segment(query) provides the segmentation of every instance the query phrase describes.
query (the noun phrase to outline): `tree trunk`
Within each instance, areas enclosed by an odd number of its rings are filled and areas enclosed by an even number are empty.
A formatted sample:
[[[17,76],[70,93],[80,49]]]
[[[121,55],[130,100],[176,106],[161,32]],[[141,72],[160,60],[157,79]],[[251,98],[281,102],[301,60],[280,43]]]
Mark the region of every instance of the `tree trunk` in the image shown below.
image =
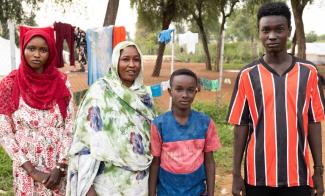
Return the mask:
[[[103,27],[104,26],[114,25],[115,23],[116,18],[118,10],[119,4],[119,0],[109,0],[106,11]]]
[[[152,73],[153,78],[154,77],[158,77],[160,75],[161,65],[162,67],[163,56],[165,48],[166,45],[163,43],[159,43],[159,46],[158,53],[154,69]]]
[[[293,11],[294,18],[296,29],[295,33],[296,37],[296,42],[298,46],[298,50],[297,57],[304,59],[306,59],[306,53],[305,35],[303,22],[302,17],[304,8],[306,5],[310,0],[305,0],[297,1],[291,0],[292,11]]]
[[[304,28],[302,18],[302,13],[295,13],[298,15],[294,18],[299,17],[299,19],[297,20],[295,20],[296,30],[296,39],[298,46],[298,50],[297,57],[304,59],[306,59],[306,55],[305,50],[306,50],[305,37]]]
[[[258,46],[256,40],[254,36],[251,36],[251,52],[253,59],[257,59],[259,57],[258,50]]]
[[[220,63],[221,55],[222,39],[222,32],[223,32],[226,20],[224,16],[222,18],[221,26],[220,24],[220,29],[218,37],[218,39],[216,51],[216,58],[215,67],[215,71],[219,72],[220,70]]]
[[[204,24],[203,26],[202,18],[200,17],[195,17],[194,15],[194,18],[199,28],[199,31],[203,47],[205,54],[205,58],[206,70],[212,70],[211,61],[211,59],[208,46],[207,37],[206,33],[204,29]]]
[[[292,40],[291,49],[291,54],[294,55],[295,55],[296,43],[296,32],[295,30],[294,35]]]
[[[174,17],[175,13],[175,1],[168,1],[166,5],[164,1],[162,1],[161,6],[164,7],[164,8],[162,12],[162,30],[164,30],[168,29],[171,22]],[[154,69],[152,73],[152,77],[159,77],[163,59],[163,58],[165,47],[165,43],[159,43],[159,47],[156,61]]]

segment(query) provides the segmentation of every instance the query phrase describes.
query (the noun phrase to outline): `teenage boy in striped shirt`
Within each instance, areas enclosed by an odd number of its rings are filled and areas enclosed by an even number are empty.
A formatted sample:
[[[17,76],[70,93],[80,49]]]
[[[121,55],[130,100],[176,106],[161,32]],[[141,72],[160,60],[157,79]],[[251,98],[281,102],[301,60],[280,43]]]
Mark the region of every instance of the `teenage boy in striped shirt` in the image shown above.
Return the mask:
[[[235,137],[234,144],[233,181],[232,190],[234,196],[243,194],[261,196],[279,196],[301,196],[315,194],[319,196],[323,195],[323,175],[321,129],[320,121],[324,119],[324,98],[316,66],[310,62],[299,59],[287,53],[287,41],[290,36],[291,28],[290,10],[286,4],[277,2],[262,5],[258,12],[257,20],[259,36],[265,49],[265,54],[259,59],[244,67],[238,75],[230,105],[228,117],[228,122],[235,125],[234,130]],[[245,175],[243,180],[241,173],[241,163],[245,151],[245,162],[244,167]],[[313,164],[311,166],[308,150],[309,145],[312,154]]]

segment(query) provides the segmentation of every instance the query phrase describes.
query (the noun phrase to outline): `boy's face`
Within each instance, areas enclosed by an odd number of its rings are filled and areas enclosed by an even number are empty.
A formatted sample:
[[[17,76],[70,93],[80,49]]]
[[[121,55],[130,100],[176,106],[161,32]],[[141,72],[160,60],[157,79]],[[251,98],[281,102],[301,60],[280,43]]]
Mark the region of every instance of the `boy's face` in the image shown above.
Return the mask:
[[[260,19],[259,24],[259,36],[262,43],[266,50],[266,52],[274,53],[281,52],[281,51],[286,50],[286,45],[288,37],[290,37],[291,29],[292,28],[288,26],[288,23],[287,19],[283,16],[271,15],[273,16],[265,16]]]
[[[172,99],[173,107],[177,107],[179,109],[187,109],[191,108],[191,105],[195,97],[197,90],[197,84],[195,78],[192,77],[187,75],[178,75],[173,78],[173,80],[171,86],[172,87],[168,90],[170,95]]]

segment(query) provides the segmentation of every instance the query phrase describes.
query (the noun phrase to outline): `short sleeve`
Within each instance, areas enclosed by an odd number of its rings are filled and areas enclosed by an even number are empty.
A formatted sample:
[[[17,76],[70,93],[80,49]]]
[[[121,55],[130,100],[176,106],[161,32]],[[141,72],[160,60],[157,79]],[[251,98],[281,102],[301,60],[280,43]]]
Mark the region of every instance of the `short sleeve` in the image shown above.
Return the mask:
[[[309,123],[314,122],[319,122],[325,118],[324,107],[324,97],[320,79],[317,73],[318,72],[312,72],[311,79],[310,77],[311,87],[312,91],[311,92],[310,102],[308,114]]]
[[[230,124],[239,125],[248,125],[250,121],[250,116],[248,103],[246,98],[245,89],[245,80],[248,76],[247,72],[243,73],[240,73],[237,77],[232,96],[228,111],[227,120]]]
[[[157,127],[153,122],[151,125],[150,144],[151,153],[153,156],[160,157],[161,153],[162,142],[160,134]]]
[[[216,127],[214,122],[212,121],[214,120],[210,120],[207,132],[206,131],[206,136],[205,143],[204,152],[209,152],[214,151],[221,147],[221,144],[218,136]]]

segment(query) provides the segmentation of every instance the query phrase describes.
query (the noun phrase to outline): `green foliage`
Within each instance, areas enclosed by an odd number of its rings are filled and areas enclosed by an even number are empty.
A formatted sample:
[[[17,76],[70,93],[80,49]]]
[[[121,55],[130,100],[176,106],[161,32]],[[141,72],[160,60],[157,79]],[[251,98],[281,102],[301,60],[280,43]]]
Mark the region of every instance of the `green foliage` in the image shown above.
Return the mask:
[[[17,24],[24,24],[32,26],[35,26],[35,11],[37,11],[42,3],[45,1],[43,0],[38,0],[40,1],[32,0],[0,0],[0,36],[4,37],[8,39],[9,38],[8,21],[10,20]],[[55,3],[63,5],[67,4],[72,2],[74,0],[55,0]]]
[[[0,147],[0,186],[0,190],[3,190],[7,192],[8,194],[6,195],[13,195],[12,185],[13,181],[12,166],[12,162],[11,160],[2,147]]]
[[[202,112],[206,114],[212,118],[216,123],[226,123],[226,117],[228,108],[229,107],[225,105],[219,106],[215,105],[217,104],[211,103],[196,102],[193,104],[193,108],[200,112]]]
[[[318,38],[317,34],[313,31],[312,31],[306,34],[306,42],[309,43],[315,42],[319,39]]]
[[[193,108],[208,115],[209,116],[216,122],[216,126],[218,130],[219,139],[220,139],[222,146],[221,148],[214,153],[214,157],[217,165],[217,167],[219,167],[222,172],[227,172],[231,171],[232,167],[233,144],[233,135],[232,126],[226,123],[226,118],[228,110],[228,106],[227,105],[217,106],[218,105],[211,103],[207,103],[197,102],[193,104]]]
[[[242,41],[238,42],[229,42],[225,43],[224,48],[224,69],[240,69],[243,65],[248,63],[255,59],[254,55],[252,53],[252,49],[250,49],[252,46],[250,42],[245,41]],[[196,50],[195,54],[189,54],[188,55],[186,51],[181,52],[181,50],[180,46],[176,45],[175,50],[175,57],[178,61],[185,62],[196,62],[201,63],[205,61],[205,56],[202,45],[203,44],[199,43],[196,48]],[[215,62],[215,58],[216,44],[214,43],[209,45],[209,50],[212,51],[211,56],[212,63],[213,62]],[[260,52],[259,56],[263,50],[261,45],[259,43],[257,46]],[[167,46],[165,54],[171,54],[169,46],[168,48]],[[183,46],[183,50],[185,49]]]
[[[321,42],[325,42],[325,34],[320,35],[318,37],[318,41]]]

